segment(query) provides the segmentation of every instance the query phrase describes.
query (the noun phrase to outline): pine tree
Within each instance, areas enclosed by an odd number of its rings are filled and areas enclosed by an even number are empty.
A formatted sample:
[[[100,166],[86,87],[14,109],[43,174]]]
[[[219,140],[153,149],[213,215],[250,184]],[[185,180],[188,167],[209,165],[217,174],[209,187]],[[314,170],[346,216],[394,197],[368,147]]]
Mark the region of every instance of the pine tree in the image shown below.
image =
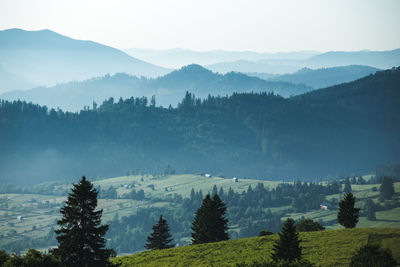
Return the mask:
[[[106,240],[104,236],[110,225],[101,225],[101,218],[103,210],[95,211],[97,204],[97,197],[98,193],[91,182],[83,176],[79,183],[73,184],[72,193],[69,194],[65,206],[61,209],[62,219],[56,222],[61,227],[55,231],[59,245],[54,251],[55,255],[60,257],[63,264],[67,266],[111,266],[108,260],[111,255],[115,255],[115,251],[105,248]]]
[[[376,220],[375,211],[375,205],[372,199],[368,199],[366,205],[367,215],[367,219],[371,221],[372,221]]]
[[[165,249],[174,247],[174,244],[170,244],[173,240],[171,235],[169,232],[170,230],[167,221],[160,215],[158,223],[153,226],[153,231],[149,237],[147,237],[147,242],[145,246],[146,249]]]
[[[192,224],[192,228],[193,232],[191,233],[192,239],[192,244],[198,244],[212,242],[216,242],[229,239],[228,231],[228,225],[227,227],[228,220],[224,216],[226,212],[226,207],[216,193],[212,199],[211,199],[209,194],[207,194],[202,203],[200,207],[195,214],[195,218]]]
[[[352,189],[349,178],[346,178],[345,183],[344,189],[343,192],[345,192],[347,195],[347,193],[351,193],[352,191]]]
[[[209,194],[207,194],[202,203],[199,209],[196,211],[194,220],[192,224],[192,228],[193,232],[191,233],[192,239],[192,244],[199,244],[203,243],[212,242],[212,238],[211,235],[210,230],[213,226],[211,221],[207,213],[211,210],[212,201]]]
[[[227,240],[229,240],[228,229],[228,219],[225,218],[226,208],[227,210],[225,203],[219,198],[218,194],[215,194],[212,199],[212,210],[211,214],[214,214],[214,220],[213,220],[215,225],[214,230],[213,228],[214,234],[215,242]]]
[[[393,183],[393,181],[392,179],[388,177],[384,177],[382,181],[382,183],[380,187],[380,198],[383,200],[391,199],[395,194]]]
[[[213,195],[218,194],[218,190],[216,185],[214,184],[211,194],[211,196],[215,196]]]
[[[272,259],[277,262],[282,260],[291,262],[296,260],[300,260],[302,253],[301,248],[299,245],[301,241],[296,231],[294,219],[288,218],[285,223],[279,235],[279,239],[273,247]]]
[[[355,202],[355,198],[352,193],[349,193],[345,195],[344,199],[341,200],[339,204],[339,211],[337,216],[338,220],[338,222],[346,228],[354,228],[358,222],[359,215],[358,214],[360,209],[358,208],[354,208]]]

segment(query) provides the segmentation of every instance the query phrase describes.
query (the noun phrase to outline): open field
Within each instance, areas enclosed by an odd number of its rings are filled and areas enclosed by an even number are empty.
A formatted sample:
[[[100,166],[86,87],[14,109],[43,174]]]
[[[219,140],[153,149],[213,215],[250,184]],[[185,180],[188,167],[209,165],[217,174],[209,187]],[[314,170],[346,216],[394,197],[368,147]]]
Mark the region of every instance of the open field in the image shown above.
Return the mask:
[[[124,185],[134,185],[133,187],[136,191],[143,189],[147,200],[140,201],[122,198],[116,199],[99,199],[99,208],[104,210],[103,217],[104,222],[110,221],[117,213],[120,217],[132,215],[138,207],[161,207],[168,204],[162,199],[169,195],[179,194],[185,197],[189,197],[191,188],[193,188],[197,191],[201,189],[204,194],[211,191],[214,185],[221,186],[227,191],[230,187],[235,191],[240,192],[247,189],[249,185],[255,186],[260,182],[264,183],[265,187],[274,188],[281,182],[264,181],[248,179],[239,179],[237,183],[231,180],[218,177],[212,177],[208,178],[198,175],[184,174],[186,175],[173,175],[161,177],[155,177],[148,175],[127,176],[102,179],[93,182],[95,187],[99,186],[103,189],[107,189],[111,186],[117,189],[118,197],[122,197],[131,190],[124,187]],[[56,222],[60,217],[59,211],[63,203],[66,199],[66,196],[35,194],[0,194],[0,231],[1,237],[0,244],[0,248],[6,244],[27,237],[40,237],[48,234],[51,229],[56,226]],[[61,192],[69,189],[71,185],[58,185],[54,188],[56,192]],[[154,184],[154,190],[149,186]],[[20,215],[23,219],[18,219]],[[155,197],[159,199],[154,201]]]
[[[191,189],[202,190],[204,194],[211,191],[215,183],[218,188],[222,186],[226,193],[230,187],[235,191],[241,192],[247,189],[250,184],[253,188],[260,182],[270,189],[274,188],[281,182],[273,181],[265,181],[249,179],[239,179],[237,183],[231,179],[216,177],[209,178],[198,175],[183,174],[155,177],[148,175],[125,176],[113,178],[95,180],[94,185],[106,190],[111,186],[117,189],[119,199],[99,199],[99,208],[103,209],[103,222],[111,221],[117,213],[120,218],[134,214],[137,208],[169,206],[167,196],[176,194],[189,197]],[[61,217],[59,211],[67,196],[55,195],[29,194],[0,194],[0,248],[8,243],[28,237],[36,238],[47,235],[56,224],[56,220]],[[377,221],[368,221],[365,217],[361,217],[357,227],[389,227],[400,228],[400,208],[398,207],[376,212]],[[285,215],[299,220],[302,216],[330,224],[325,228],[330,229],[343,228],[336,222],[337,210],[322,210],[316,207],[316,209],[305,213],[290,213]],[[373,191],[373,188],[379,188],[379,184],[371,185],[351,185],[357,200],[356,205],[363,208],[367,198],[371,198],[378,204],[379,191]],[[122,198],[132,190],[128,185],[137,191],[143,189],[145,193],[146,199],[142,201]],[[267,207],[273,212],[288,210],[290,206]],[[56,191],[61,192],[69,189],[71,185],[57,185]],[[341,194],[329,195],[327,199],[340,199]],[[395,183],[395,192],[400,193],[400,183]],[[238,232],[237,226],[231,224],[231,230]],[[22,220],[17,217],[22,216]]]
[[[400,207],[382,211],[376,211],[376,221],[370,221],[365,218],[367,217],[360,217],[357,227],[363,228],[366,227],[378,227],[383,228],[387,227],[394,228],[400,228]],[[365,185],[352,185],[353,193],[356,198],[356,206],[362,209],[365,207],[365,203],[368,198],[371,198],[375,203],[379,203],[379,184]],[[318,209],[304,213],[293,213],[287,214],[287,217],[291,217],[295,219],[299,219],[303,216],[306,218],[310,218],[317,221],[321,220],[324,222],[331,222],[336,221],[337,217],[337,210],[325,210]],[[336,222],[326,227],[328,229],[335,229],[342,228],[342,226]],[[331,198],[341,199],[342,195],[340,194],[335,194],[327,197],[328,200],[333,199]],[[396,182],[398,183],[394,183],[395,192],[398,193],[400,192],[400,182]],[[377,191],[373,191],[372,188],[377,188]]]
[[[197,191],[202,189],[203,195],[211,191],[215,184],[219,189],[222,186],[226,193],[230,187],[235,191],[240,192],[247,189],[250,184],[254,188],[259,183],[263,183],[265,187],[272,189],[282,182],[278,181],[266,181],[251,179],[238,179],[238,182],[234,182],[231,178],[212,177],[208,178],[204,176],[188,174],[182,174],[180,175],[156,176],[147,175],[127,176],[98,180],[94,181],[95,186],[100,185],[102,189],[106,189],[111,186],[118,188],[118,194],[121,195],[130,191],[124,188],[123,185],[129,185],[134,184],[135,191],[136,190],[144,189],[146,196],[149,194],[153,197],[163,197],[169,195],[178,194],[184,197],[188,197],[192,188],[193,188]],[[149,187],[154,184],[154,191]]]
[[[120,263],[124,266],[212,266],[235,266],[235,263],[271,260],[271,248],[278,236],[277,234],[269,236],[233,240],[221,242],[181,247],[165,250],[151,251],[147,251],[131,255],[114,258],[112,261],[116,263]],[[400,230],[388,228],[365,228],[361,229],[352,229],[332,230],[304,233],[299,234],[302,241],[301,245],[303,249],[303,257],[319,266],[348,266],[351,257],[358,248],[368,242],[368,236],[370,236],[370,242],[379,243],[384,247],[391,250],[396,260],[400,262]]]

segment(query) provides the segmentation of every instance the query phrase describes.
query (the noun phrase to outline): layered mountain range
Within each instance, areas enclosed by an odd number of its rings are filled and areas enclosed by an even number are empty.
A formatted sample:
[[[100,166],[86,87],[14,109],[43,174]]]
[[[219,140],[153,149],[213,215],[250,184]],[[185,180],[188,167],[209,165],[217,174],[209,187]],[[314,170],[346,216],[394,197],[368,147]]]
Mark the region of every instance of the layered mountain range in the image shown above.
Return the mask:
[[[204,101],[187,92],[177,108],[164,108],[156,106],[154,102],[142,97],[130,98],[118,101],[110,99],[98,106],[75,113],[69,113],[19,101],[11,103],[3,100],[0,107],[0,176],[4,182],[27,183],[58,179],[67,179],[84,174],[91,176],[113,176],[125,174],[128,170],[139,169],[145,173],[160,173],[169,165],[178,172],[202,172],[242,177],[246,176],[269,179],[294,179],[311,180],[324,177],[337,177],[344,173],[368,173],[377,165],[400,161],[400,73],[400,68],[375,73],[355,81],[309,92],[288,99],[271,93],[235,93],[229,96],[209,97]]]

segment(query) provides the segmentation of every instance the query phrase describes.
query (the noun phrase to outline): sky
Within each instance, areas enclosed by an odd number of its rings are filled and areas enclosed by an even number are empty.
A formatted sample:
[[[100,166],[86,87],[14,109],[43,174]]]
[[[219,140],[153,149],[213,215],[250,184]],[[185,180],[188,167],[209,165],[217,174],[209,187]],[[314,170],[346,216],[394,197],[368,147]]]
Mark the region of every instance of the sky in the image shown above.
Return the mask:
[[[110,1],[98,0],[0,0],[0,30],[11,28],[21,28],[27,30],[49,29],[75,39],[90,40],[121,49],[132,48],[164,49],[181,48],[202,51],[221,49],[226,50],[249,50],[261,52],[283,52],[307,50],[326,51],[388,50],[400,48],[400,0],[394,0],[225,0],[114,0]]]

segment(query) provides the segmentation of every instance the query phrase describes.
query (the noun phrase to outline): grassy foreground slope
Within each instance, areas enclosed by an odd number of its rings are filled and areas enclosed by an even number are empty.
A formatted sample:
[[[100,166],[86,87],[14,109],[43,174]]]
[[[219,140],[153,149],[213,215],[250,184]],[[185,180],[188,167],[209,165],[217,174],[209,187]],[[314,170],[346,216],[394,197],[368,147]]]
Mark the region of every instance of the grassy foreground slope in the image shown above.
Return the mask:
[[[241,239],[221,242],[197,245],[181,247],[166,250],[156,251],[147,251],[132,255],[119,257],[112,259],[113,263],[121,263],[121,266],[233,266],[237,263],[269,260],[271,257],[271,250],[274,242],[279,236],[275,234],[270,236]],[[361,228],[359,229],[352,229],[330,230],[317,232],[301,233],[303,252],[303,257],[309,260],[319,266],[345,266],[349,264],[351,257],[358,248],[363,245],[369,243],[380,243],[383,247],[391,249],[396,261],[400,262],[400,230],[389,228]]]

